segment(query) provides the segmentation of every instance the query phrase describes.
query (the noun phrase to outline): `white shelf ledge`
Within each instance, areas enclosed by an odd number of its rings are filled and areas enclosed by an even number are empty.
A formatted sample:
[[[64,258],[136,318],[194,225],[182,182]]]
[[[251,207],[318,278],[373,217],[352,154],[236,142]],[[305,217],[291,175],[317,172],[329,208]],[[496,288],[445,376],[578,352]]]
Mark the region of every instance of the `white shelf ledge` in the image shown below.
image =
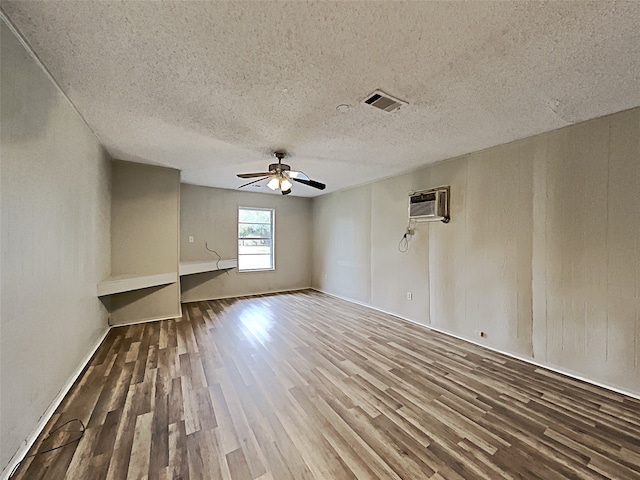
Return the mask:
[[[231,269],[237,267],[237,259],[225,259],[227,260],[211,261],[210,260],[204,261],[187,261],[179,263],[179,275],[182,276],[214,271]]]
[[[124,275],[113,276],[106,279],[97,285],[97,296],[104,296],[156,286],[166,285],[176,283],[178,279],[176,272],[158,274],[146,276]]]

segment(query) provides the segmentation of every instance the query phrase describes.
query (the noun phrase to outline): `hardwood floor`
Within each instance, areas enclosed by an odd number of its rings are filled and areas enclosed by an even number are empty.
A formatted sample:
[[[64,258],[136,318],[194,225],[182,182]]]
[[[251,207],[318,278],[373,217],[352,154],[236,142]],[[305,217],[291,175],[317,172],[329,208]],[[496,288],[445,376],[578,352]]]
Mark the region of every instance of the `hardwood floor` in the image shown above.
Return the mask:
[[[75,417],[87,424],[83,439],[53,452],[25,459],[14,479],[296,479],[473,479],[640,478],[640,401],[564,377],[393,317],[312,291],[295,293],[185,304],[182,319],[113,328],[88,367],[59,408],[32,450],[45,449],[78,435],[77,421],[43,442],[46,433]]]

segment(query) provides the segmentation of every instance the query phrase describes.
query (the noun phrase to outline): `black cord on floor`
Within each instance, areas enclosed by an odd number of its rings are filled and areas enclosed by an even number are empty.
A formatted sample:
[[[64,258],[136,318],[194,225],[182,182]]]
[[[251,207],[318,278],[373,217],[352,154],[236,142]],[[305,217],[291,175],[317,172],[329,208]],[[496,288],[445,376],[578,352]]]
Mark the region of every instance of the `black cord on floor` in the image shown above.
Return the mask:
[[[51,431],[43,440],[41,444],[44,442],[54,434],[58,432],[65,426],[73,422],[77,422],[80,423],[81,429],[78,433],[80,434],[78,437],[63,444],[41,451],[25,456],[14,468],[11,472],[8,479],[14,478],[13,477],[24,460],[24,459],[37,456],[43,454],[51,452],[62,448],[66,446],[79,441],[85,434],[86,428],[83,422],[79,419],[72,419],[62,424]]]

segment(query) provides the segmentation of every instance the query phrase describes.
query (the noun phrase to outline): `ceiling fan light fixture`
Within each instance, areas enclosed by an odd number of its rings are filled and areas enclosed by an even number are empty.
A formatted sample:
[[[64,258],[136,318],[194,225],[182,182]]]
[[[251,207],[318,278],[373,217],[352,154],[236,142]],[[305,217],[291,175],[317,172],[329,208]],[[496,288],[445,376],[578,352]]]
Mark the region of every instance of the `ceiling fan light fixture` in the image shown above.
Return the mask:
[[[280,183],[280,189],[283,191],[290,190],[293,184],[286,178],[283,178]]]
[[[267,185],[271,190],[275,190],[279,189],[280,185],[279,179],[277,177],[273,177],[268,183]]]
[[[268,172],[257,172],[237,174],[239,178],[249,179],[251,178],[262,177],[244,184],[237,188],[245,187],[268,179],[267,187],[274,191],[278,190],[284,195],[290,194],[293,185],[293,181],[321,190],[326,188],[326,184],[312,180],[303,172],[291,170],[290,166],[282,163],[282,159],[287,155],[282,151],[275,151],[274,156],[278,159],[278,163],[269,164]]]

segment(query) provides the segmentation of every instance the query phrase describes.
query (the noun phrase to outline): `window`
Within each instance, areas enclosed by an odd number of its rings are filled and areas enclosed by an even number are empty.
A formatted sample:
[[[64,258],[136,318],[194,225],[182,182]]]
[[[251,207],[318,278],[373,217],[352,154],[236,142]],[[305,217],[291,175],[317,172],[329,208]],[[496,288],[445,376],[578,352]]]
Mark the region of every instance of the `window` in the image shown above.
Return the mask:
[[[275,211],[272,209],[266,209],[239,207],[238,212],[238,271],[274,270],[274,251],[273,247],[274,233],[274,217]]]

